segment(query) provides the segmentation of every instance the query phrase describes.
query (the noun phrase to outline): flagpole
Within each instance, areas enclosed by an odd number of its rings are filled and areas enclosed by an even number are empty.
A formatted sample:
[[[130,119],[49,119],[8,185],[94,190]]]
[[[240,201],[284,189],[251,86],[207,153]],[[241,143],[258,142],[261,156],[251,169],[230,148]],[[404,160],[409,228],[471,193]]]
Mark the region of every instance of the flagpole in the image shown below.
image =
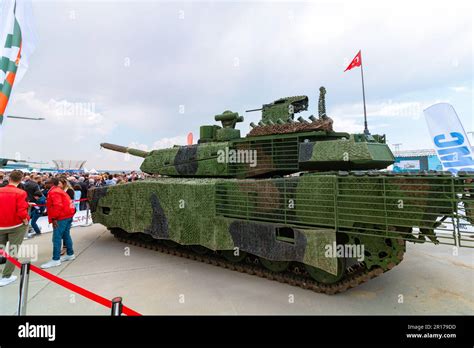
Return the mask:
[[[364,79],[363,71],[363,67],[362,58],[361,61],[361,74],[362,86],[363,98],[364,116],[364,133],[365,135],[369,135],[370,133],[368,129],[367,119],[366,110],[365,92]]]

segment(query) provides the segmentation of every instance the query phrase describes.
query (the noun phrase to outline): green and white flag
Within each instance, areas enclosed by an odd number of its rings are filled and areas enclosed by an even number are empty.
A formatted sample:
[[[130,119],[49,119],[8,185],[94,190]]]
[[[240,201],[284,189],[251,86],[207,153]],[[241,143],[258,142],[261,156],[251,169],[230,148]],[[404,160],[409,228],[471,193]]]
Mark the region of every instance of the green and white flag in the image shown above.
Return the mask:
[[[14,83],[18,83],[25,73],[28,67],[28,59],[35,49],[36,37],[33,30],[32,17],[32,6],[30,0],[0,0],[0,125],[2,125]]]

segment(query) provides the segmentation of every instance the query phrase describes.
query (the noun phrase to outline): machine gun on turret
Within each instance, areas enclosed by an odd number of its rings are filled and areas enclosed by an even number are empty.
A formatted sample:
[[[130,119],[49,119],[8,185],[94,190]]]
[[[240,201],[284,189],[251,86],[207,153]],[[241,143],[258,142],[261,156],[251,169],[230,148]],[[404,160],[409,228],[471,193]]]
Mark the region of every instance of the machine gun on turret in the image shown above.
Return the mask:
[[[308,96],[294,96],[292,97],[287,97],[278,99],[271,103],[262,105],[262,108],[246,110],[246,112],[262,111],[262,118],[261,122],[264,124],[279,124],[286,123],[294,119],[294,114],[304,111],[308,109]]]

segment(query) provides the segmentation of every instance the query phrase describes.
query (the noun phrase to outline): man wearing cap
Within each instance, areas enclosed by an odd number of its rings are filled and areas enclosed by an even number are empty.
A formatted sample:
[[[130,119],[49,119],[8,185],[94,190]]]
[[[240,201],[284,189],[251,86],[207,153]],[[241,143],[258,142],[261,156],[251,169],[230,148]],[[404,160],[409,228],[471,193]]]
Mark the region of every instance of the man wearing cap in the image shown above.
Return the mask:
[[[0,247],[2,248],[13,257],[16,257],[21,244],[25,235],[29,221],[27,195],[25,191],[18,188],[23,176],[23,172],[15,170],[10,173],[8,186],[0,187]],[[17,278],[13,273],[15,266],[8,260],[4,267],[0,283],[0,287],[5,286],[15,281]],[[7,242],[10,246],[7,248]]]

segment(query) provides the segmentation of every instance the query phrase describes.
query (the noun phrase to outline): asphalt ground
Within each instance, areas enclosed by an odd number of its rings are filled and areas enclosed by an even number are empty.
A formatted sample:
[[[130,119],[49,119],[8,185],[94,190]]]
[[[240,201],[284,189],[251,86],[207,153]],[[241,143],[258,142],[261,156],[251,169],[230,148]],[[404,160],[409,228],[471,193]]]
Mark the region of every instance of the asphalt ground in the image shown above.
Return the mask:
[[[192,314],[210,315],[215,314],[286,314],[297,315],[390,314],[474,314],[474,249],[460,248],[456,256],[452,246],[408,243],[405,257],[402,263],[387,273],[345,293],[334,295],[321,294],[203,263],[118,242],[102,225],[96,224],[88,227],[78,227],[71,229],[77,259],[47,271],[108,299],[118,296],[122,297],[125,305],[143,314],[171,315]],[[30,277],[27,307],[27,315],[110,315],[110,310],[43,278],[33,273]],[[0,288],[0,314],[11,315],[16,314],[19,280],[6,287]],[[52,251],[51,233],[24,242],[39,250],[38,260],[32,263],[38,265],[50,259]]]

